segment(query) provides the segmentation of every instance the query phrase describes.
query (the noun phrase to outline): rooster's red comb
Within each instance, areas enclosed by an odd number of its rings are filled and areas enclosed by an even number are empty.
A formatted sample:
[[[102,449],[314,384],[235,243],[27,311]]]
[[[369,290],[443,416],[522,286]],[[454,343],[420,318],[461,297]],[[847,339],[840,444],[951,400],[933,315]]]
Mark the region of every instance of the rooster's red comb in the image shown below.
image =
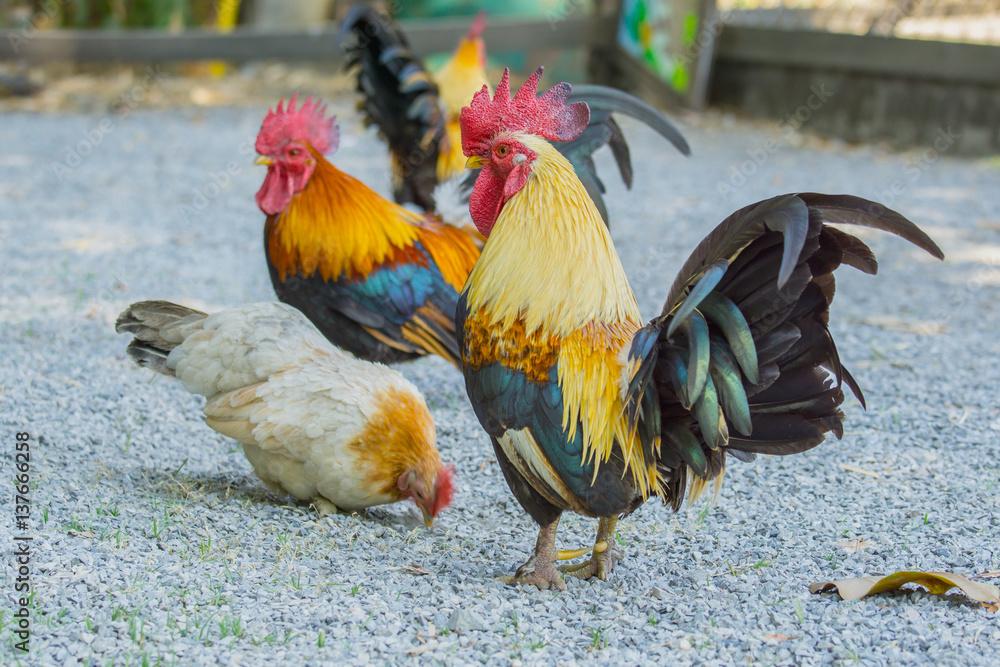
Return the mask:
[[[326,154],[337,149],[339,142],[339,133],[335,116],[325,118],[326,106],[319,100],[309,96],[300,108],[296,109],[297,93],[287,103],[287,109],[283,108],[284,100],[280,100],[276,108],[268,113],[262,123],[261,129],[256,140],[255,148],[259,154],[267,155],[275,152],[285,143],[290,140],[305,141],[321,154]]]
[[[589,123],[590,113],[588,105],[584,102],[564,104],[571,91],[571,85],[564,82],[553,87],[540,97],[536,97],[538,84],[544,68],[538,67],[512,99],[510,94],[509,69],[505,70],[492,101],[487,86],[475,94],[470,105],[463,108],[460,116],[463,152],[467,157],[481,153],[488,148],[488,141],[500,131],[521,131],[540,136],[553,141],[569,141],[580,135]]]
[[[487,26],[486,19],[486,10],[484,9],[479,12],[476,17],[465,38],[466,40],[471,41],[480,38],[482,34]]]

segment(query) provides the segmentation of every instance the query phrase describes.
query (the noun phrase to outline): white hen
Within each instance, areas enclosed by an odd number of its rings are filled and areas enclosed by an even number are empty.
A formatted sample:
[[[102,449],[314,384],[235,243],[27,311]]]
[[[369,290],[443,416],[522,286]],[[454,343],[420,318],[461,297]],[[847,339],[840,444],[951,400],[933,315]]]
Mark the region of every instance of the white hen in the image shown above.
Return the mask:
[[[421,510],[428,526],[452,498],[452,469],[443,466],[436,447],[433,420],[419,391],[399,373],[380,364],[360,360],[332,345],[296,308],[277,302],[256,303],[210,315],[161,300],[135,303],[119,316],[115,330],[135,335],[127,350],[137,364],[179,379],[188,391],[208,398],[204,411],[208,426],[239,441],[259,478],[270,488],[313,503],[321,514],[339,509],[351,511],[411,498]]]

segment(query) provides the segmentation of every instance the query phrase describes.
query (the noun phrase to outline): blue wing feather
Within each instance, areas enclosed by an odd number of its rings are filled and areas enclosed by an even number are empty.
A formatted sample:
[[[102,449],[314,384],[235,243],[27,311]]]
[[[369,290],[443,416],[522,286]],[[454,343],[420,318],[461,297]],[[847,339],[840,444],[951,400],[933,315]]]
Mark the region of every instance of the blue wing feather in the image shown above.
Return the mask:
[[[452,327],[459,294],[446,280],[426,250],[418,243],[415,248],[426,258],[426,266],[412,263],[386,265],[375,269],[363,278],[346,278],[324,281],[316,274],[304,279],[300,274],[279,281],[275,268],[271,266],[272,280],[279,299],[303,311],[330,341],[364,359],[389,363],[423,356],[428,351],[403,336],[403,327],[419,318],[441,343],[441,347],[451,355],[453,363],[457,363],[458,347]],[[428,309],[436,310],[441,316],[431,322],[425,316]],[[373,336],[367,329],[374,330],[394,344],[389,345]]]

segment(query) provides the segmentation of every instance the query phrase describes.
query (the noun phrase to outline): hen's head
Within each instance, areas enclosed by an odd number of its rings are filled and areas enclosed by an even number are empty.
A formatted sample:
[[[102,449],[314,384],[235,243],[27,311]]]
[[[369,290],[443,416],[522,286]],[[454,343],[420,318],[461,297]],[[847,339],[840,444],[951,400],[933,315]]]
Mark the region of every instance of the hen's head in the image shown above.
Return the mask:
[[[276,108],[268,113],[263,122],[255,144],[259,156],[256,162],[267,166],[268,170],[263,184],[256,195],[257,204],[266,215],[273,215],[282,212],[295,194],[304,188],[315,168],[316,163],[315,154],[327,154],[336,150],[339,142],[339,133],[335,116],[325,117],[326,106],[319,100],[309,96],[300,108],[296,109],[297,93],[288,102],[287,108],[283,108],[284,100],[280,101]]]
[[[526,185],[538,154],[527,145],[533,136],[555,141],[569,141],[580,135],[589,123],[590,114],[588,105],[583,102],[564,104],[572,89],[568,83],[560,83],[536,98],[538,83],[544,68],[540,67],[511,98],[508,68],[505,72],[491,101],[487,86],[476,93],[470,105],[461,109],[462,151],[469,159],[466,165],[471,168],[482,167],[470,199],[470,213],[479,231],[488,237],[504,204]]]
[[[454,490],[453,467],[442,463],[436,444],[434,421],[422,396],[415,386],[398,376],[393,386],[378,394],[378,410],[369,419],[367,427],[358,441],[363,460],[372,467],[373,480],[377,479],[380,492],[396,500],[409,499],[421,510],[425,524],[430,526],[439,513],[451,503]]]
[[[404,497],[412,500],[421,511],[426,525],[431,526],[438,513],[450,504],[454,493],[453,467],[449,465],[440,467],[434,476],[423,474],[415,468],[406,471],[397,479],[397,485]]]

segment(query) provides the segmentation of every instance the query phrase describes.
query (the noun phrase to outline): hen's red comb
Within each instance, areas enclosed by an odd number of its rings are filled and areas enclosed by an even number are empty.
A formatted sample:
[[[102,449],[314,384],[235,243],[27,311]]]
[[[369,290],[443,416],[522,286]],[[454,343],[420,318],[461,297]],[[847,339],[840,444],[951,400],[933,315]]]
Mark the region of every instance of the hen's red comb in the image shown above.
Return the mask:
[[[454,488],[453,476],[454,470],[454,466],[448,465],[441,468],[438,474],[435,484],[435,501],[431,513],[431,517],[436,517],[439,512],[450,505],[453,498]]]
[[[258,153],[265,155],[274,153],[285,143],[290,140],[307,141],[318,153],[325,154],[337,150],[339,142],[339,130],[335,122],[336,116],[325,118],[326,106],[319,100],[309,96],[296,111],[297,93],[288,101],[287,109],[283,109],[284,99],[280,100],[275,110],[269,112],[263,121],[255,146]]]
[[[564,104],[571,91],[571,85],[564,82],[553,87],[540,97],[536,97],[538,84],[544,68],[539,66],[512,99],[510,94],[509,69],[505,70],[492,101],[487,86],[475,94],[470,105],[462,109],[460,116],[463,152],[468,157],[488,149],[488,141],[500,131],[520,131],[538,135],[553,141],[569,141],[577,137],[588,126],[590,114],[588,105],[584,102]]]

